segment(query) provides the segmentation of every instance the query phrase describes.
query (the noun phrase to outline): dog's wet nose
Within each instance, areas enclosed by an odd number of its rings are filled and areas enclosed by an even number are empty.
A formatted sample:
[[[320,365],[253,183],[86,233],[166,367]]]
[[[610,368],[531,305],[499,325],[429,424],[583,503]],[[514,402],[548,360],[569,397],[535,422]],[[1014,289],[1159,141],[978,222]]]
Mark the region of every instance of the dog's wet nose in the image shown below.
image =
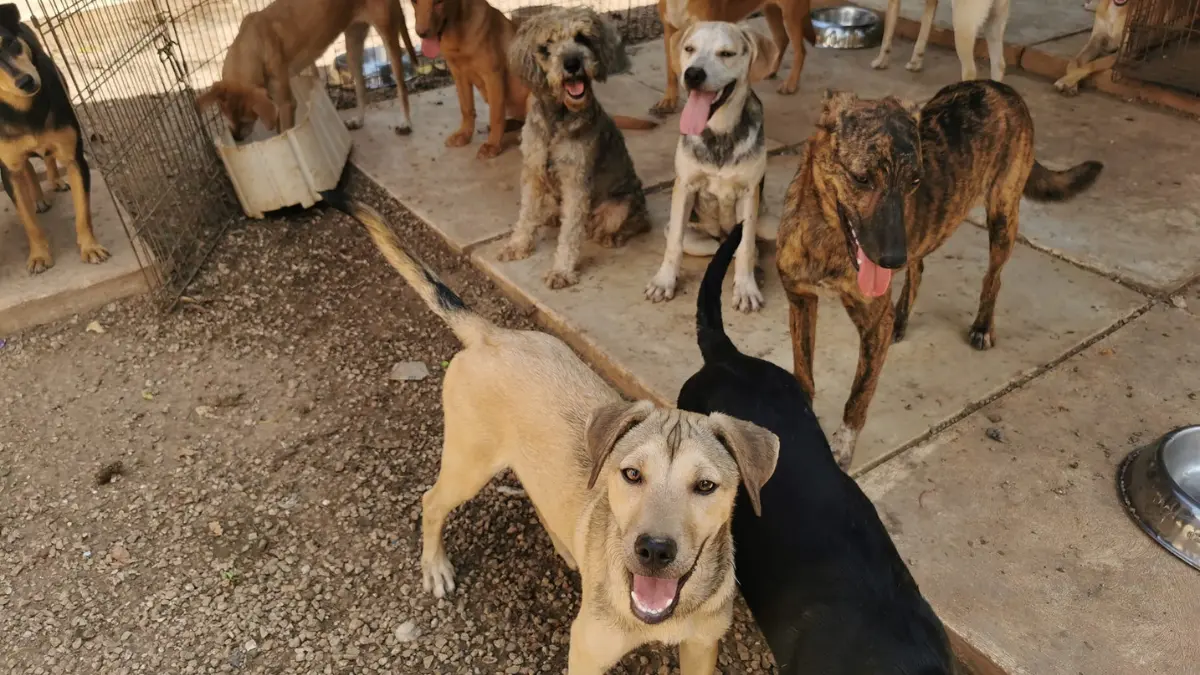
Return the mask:
[[[896,253],[885,253],[880,256],[878,263],[881,267],[894,270],[899,269],[905,266],[907,261],[906,251]]]
[[[686,69],[684,75],[685,84],[690,88],[695,88],[700,86],[706,81],[706,71],[702,68],[692,66]]]
[[[659,570],[671,564],[675,559],[677,552],[677,544],[673,539],[661,537],[655,537],[648,535],[640,535],[635,542],[635,551],[641,563],[651,570]]]
[[[36,89],[36,83],[33,77],[28,74],[21,74],[15,78],[14,83],[19,89],[25,92],[30,92]]]
[[[583,66],[583,61],[581,56],[577,54],[571,54],[563,58],[563,70],[569,74],[575,74],[579,73]]]

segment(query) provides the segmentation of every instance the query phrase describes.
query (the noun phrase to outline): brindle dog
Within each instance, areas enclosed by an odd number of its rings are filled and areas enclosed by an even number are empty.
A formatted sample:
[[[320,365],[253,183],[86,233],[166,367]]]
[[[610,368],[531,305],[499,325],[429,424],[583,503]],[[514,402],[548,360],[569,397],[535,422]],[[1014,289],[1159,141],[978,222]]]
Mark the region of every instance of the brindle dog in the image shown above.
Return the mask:
[[[986,203],[990,258],[976,318],[968,333],[971,346],[982,351],[994,346],[994,311],[1002,267],[1008,260],[1017,237],[1019,203],[1022,196],[1038,201],[1065,201],[1093,185],[1104,165],[1090,160],[1065,171],[1050,171],[1034,159],[1032,118],[1023,100],[1012,87],[991,81],[969,81],[946,86],[920,110],[893,99],[861,100],[849,93],[827,92],[816,132],[810,137],[785,201],[785,211],[778,234],[778,268],[789,299],[795,375],[810,397],[814,396],[813,361],[819,286],[837,292],[860,336],[860,358],[841,426],[832,438],[833,453],[843,468],[848,467],[890,344],[903,337],[921,279],[924,258],[945,242],[977,203]],[[905,285],[894,310],[888,292],[893,270],[906,269]]]

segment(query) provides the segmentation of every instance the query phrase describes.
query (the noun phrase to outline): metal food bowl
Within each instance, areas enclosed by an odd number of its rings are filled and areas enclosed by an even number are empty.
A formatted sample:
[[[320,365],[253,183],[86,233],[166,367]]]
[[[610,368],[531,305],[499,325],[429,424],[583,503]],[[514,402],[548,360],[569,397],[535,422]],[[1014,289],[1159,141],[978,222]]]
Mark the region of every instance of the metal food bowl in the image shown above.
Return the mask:
[[[870,10],[853,6],[842,6],[838,7],[821,8],[811,12],[811,17],[816,34],[816,46],[837,49],[855,49],[876,47],[881,43],[884,25],[879,16]]]
[[[1192,567],[1200,570],[1200,424],[1180,428],[1170,432],[1155,443],[1135,450],[1124,460],[1118,473],[1118,488],[1127,510],[1134,521],[1156,541]]]

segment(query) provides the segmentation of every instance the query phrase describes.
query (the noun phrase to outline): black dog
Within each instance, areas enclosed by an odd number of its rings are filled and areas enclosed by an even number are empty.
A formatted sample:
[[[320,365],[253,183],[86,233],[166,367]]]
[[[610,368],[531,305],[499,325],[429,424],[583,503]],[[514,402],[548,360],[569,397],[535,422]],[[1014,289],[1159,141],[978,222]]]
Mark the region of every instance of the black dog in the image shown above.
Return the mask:
[[[30,28],[21,22],[20,11],[14,3],[0,4],[0,176],[5,190],[15,205],[29,242],[28,272],[37,274],[54,265],[49,243],[37,222],[36,214],[50,208],[29,159],[36,154],[43,159],[49,180],[58,191],[72,190],[74,204],[76,237],[81,259],[87,263],[100,263],[109,258],[109,252],[95,240],[90,210],[90,171],[84,156],[83,134],[70,102],[66,85],[57,67]],[[66,181],[59,174],[59,162],[65,167]]]
[[[782,675],[948,675],[955,672],[947,635],[896,550],[871,501],[837,465],[807,397],[792,374],[771,363],[741,354],[724,331],[721,315],[721,285],[743,231],[739,224],[717,251],[705,274],[698,297],[697,336],[705,364],[680,390],[678,408],[706,414],[716,410],[765,427],[779,436],[781,447],[776,471],[761,492],[762,517],[756,517],[744,489],[738,493],[733,523],[737,575],[744,599],[765,635]]]

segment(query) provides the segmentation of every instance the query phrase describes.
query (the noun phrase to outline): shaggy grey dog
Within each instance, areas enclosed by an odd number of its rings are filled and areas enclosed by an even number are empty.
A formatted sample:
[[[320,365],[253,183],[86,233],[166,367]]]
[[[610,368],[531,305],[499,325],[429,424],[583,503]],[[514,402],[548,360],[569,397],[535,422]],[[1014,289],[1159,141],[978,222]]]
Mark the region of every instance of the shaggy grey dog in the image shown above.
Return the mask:
[[[520,260],[532,254],[538,229],[557,219],[561,225],[554,262],[544,281],[552,290],[577,284],[580,247],[585,233],[606,247],[620,246],[630,237],[650,229],[643,189],[619,128],[595,98],[592,85],[625,68],[627,61],[617,31],[590,8],[552,10],[532,17],[520,26],[509,52],[512,68],[531,88],[531,99],[521,138],[523,160],[520,216],[509,241],[499,256],[501,260]]]

